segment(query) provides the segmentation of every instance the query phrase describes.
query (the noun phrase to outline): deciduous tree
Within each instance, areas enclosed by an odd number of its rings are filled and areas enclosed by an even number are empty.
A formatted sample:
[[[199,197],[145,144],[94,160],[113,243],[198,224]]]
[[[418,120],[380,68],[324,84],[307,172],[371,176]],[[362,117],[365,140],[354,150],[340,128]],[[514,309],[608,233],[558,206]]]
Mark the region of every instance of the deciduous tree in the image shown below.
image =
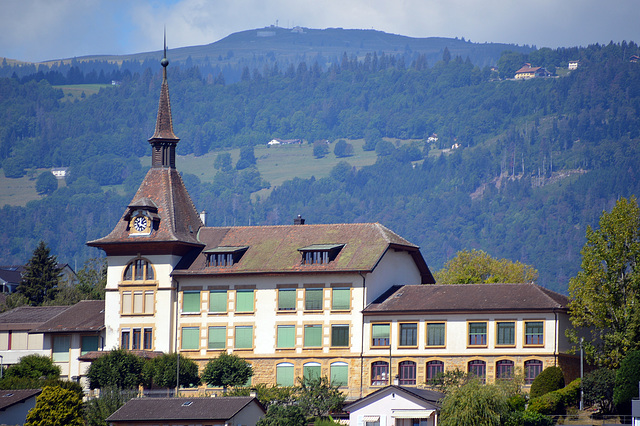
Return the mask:
[[[143,383],[143,378],[142,373],[145,361],[144,359],[122,349],[115,349],[101,356],[92,363],[87,371],[87,377],[89,380],[89,385],[91,389],[107,387],[116,387],[120,389],[129,389],[134,388]]]
[[[573,329],[569,330],[568,335],[576,344],[578,340],[578,330],[582,328],[590,329],[590,338],[586,338],[583,345],[587,359],[600,365],[616,368],[627,351],[640,348],[640,269],[640,210],[636,198],[628,199],[623,198],[618,201],[611,212],[603,212],[599,221],[599,229],[587,228],[587,241],[581,251],[582,257],[581,271],[569,281],[569,292],[571,299],[569,311]]]
[[[77,392],[54,386],[46,386],[37,398],[35,407],[29,411],[26,421],[25,426],[83,426],[84,422],[82,414],[82,398]]]
[[[56,179],[51,172],[47,171],[41,173],[36,180],[36,190],[38,194],[43,195],[48,195],[54,192],[58,187],[58,183]]]
[[[435,276],[437,284],[459,284],[482,283],[524,283],[535,282],[538,277],[538,273],[536,269],[529,265],[524,264],[518,261],[514,262],[507,259],[497,259],[492,257],[484,251],[472,249],[459,251],[456,256],[447,262],[442,270],[436,272]]]
[[[176,354],[164,354],[145,363],[143,371],[144,382],[149,387],[153,386],[165,388],[175,388],[176,384],[176,372],[178,368],[176,364],[178,357]],[[200,378],[198,374],[198,365],[192,360],[179,355],[180,359],[179,363],[180,375],[179,377],[180,385],[184,387],[192,387],[200,384]]]
[[[216,358],[210,360],[206,365],[202,373],[201,378],[204,382],[211,386],[226,388],[232,386],[243,386],[253,375],[253,369],[245,360],[235,355],[223,353]]]
[[[319,377],[299,378],[298,393],[297,402],[307,416],[315,418],[325,418],[333,411],[340,410],[344,402],[345,396],[340,390],[338,386],[331,383],[328,377],[324,376]]]

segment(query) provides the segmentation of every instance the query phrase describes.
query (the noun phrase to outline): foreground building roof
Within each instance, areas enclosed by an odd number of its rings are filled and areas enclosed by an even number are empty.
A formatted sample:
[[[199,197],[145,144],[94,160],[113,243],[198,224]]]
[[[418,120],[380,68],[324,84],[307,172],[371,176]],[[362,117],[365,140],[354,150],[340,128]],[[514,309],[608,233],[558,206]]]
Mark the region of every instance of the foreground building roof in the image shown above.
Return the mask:
[[[525,284],[461,284],[393,286],[364,310],[365,315],[372,314],[410,313],[423,311],[449,313],[458,312],[490,311],[495,312],[522,312],[551,311],[555,310],[566,311],[570,300],[565,296],[531,283]]]
[[[40,306],[36,307],[28,306],[22,306],[0,314],[0,331],[13,330],[30,330],[50,320],[61,313],[70,308],[70,306]]]
[[[233,397],[197,398],[137,398],[131,400],[106,419],[109,422],[120,422],[135,421],[156,422],[177,420],[192,421],[224,421],[233,417],[248,405],[253,403],[257,404],[264,414],[264,409],[255,397]]]
[[[105,328],[104,311],[105,302],[101,300],[86,300],[69,307],[54,317],[31,330],[33,333],[54,333],[58,332],[62,333],[81,332],[97,332]]]

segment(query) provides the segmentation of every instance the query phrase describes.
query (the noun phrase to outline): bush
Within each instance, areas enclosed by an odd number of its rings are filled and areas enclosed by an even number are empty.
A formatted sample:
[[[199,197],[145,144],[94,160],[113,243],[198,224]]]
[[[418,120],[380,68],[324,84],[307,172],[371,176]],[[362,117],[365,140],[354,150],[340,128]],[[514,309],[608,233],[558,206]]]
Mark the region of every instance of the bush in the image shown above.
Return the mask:
[[[536,377],[531,386],[530,393],[530,397],[533,398],[539,397],[547,393],[562,389],[565,385],[564,380],[564,376],[560,367],[552,366],[546,368]]]
[[[562,389],[556,391],[562,396],[564,407],[568,407],[572,406],[576,407],[579,405],[580,397],[580,392],[581,380],[578,378],[573,381],[568,385]]]
[[[557,392],[549,392],[541,396],[531,399],[528,408],[529,411],[546,415],[560,415],[565,413],[565,407],[563,403],[563,399],[561,393]]]
[[[615,371],[605,368],[600,368],[585,375],[583,381],[584,400],[587,406],[596,406],[601,414],[609,414],[613,412],[614,407],[613,398],[615,381],[616,375]]]
[[[631,413],[631,400],[639,396],[638,384],[640,381],[640,350],[628,352],[621,362],[618,370],[616,374],[614,393],[614,403],[620,413]]]
[[[551,426],[554,424],[553,419],[549,417],[539,413],[531,411],[515,411],[508,414],[504,419],[502,423],[503,426]]]

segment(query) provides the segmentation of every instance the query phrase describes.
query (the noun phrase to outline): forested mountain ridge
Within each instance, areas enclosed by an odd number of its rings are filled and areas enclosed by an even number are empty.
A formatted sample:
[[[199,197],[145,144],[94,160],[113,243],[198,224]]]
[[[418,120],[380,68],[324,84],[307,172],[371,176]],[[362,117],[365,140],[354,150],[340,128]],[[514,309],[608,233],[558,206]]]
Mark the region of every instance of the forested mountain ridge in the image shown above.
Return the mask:
[[[367,147],[378,150],[378,163],[355,171],[347,162],[337,166],[326,179],[294,179],[275,189],[268,198],[251,202],[250,194],[266,185],[255,168],[221,170],[211,184],[185,173],[184,178],[197,207],[212,213],[209,225],[288,223],[299,213],[311,223],[379,221],[420,246],[429,265],[436,270],[460,248],[480,248],[497,257],[505,257],[534,265],[540,272],[540,284],[562,291],[578,269],[586,225],[595,225],[602,210],[611,208],[617,197],[640,193],[637,171],[639,159],[640,64],[627,61],[639,49],[633,42],[573,49],[537,50],[527,55],[507,52],[500,58],[501,72],[519,62],[541,60],[535,64],[560,67],[570,59],[581,59],[581,67],[564,77],[523,81],[497,80],[495,74],[458,57],[446,58],[429,67],[420,59],[407,65],[399,57],[370,55],[362,60],[348,57],[326,71],[305,63],[283,70],[274,66],[261,72],[247,71],[238,84],[208,83],[196,69],[170,69],[169,76],[176,134],[181,138],[177,152],[201,154],[226,147],[262,144],[274,137],[306,139],[365,138]],[[98,255],[82,243],[106,234],[119,218],[130,197],[101,192],[100,185],[122,184],[130,191],[137,187],[144,172],[137,158],[149,151],[146,139],[153,131],[160,75],[148,71],[131,75],[119,85],[77,103],[60,103],[61,93],[42,82],[4,78],[0,83],[0,156],[5,173],[20,175],[26,168],[40,166],[70,166],[69,186],[23,208],[4,206],[0,219],[2,229],[0,255],[8,263],[25,261],[40,237],[45,239],[62,261]],[[381,138],[416,139],[415,143],[396,147]],[[427,136],[437,132],[438,142],[428,143]]]

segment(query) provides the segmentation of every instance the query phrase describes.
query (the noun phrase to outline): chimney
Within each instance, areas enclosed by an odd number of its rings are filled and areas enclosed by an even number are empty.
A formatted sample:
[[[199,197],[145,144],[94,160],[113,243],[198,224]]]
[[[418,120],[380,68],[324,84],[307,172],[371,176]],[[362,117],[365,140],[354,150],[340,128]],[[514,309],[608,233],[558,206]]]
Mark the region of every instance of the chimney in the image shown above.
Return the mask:
[[[305,223],[305,219],[300,216],[302,215],[298,215],[294,220],[294,225],[304,225]]]
[[[200,218],[204,226],[206,226],[206,220],[207,214],[205,210],[203,210],[200,214]]]

